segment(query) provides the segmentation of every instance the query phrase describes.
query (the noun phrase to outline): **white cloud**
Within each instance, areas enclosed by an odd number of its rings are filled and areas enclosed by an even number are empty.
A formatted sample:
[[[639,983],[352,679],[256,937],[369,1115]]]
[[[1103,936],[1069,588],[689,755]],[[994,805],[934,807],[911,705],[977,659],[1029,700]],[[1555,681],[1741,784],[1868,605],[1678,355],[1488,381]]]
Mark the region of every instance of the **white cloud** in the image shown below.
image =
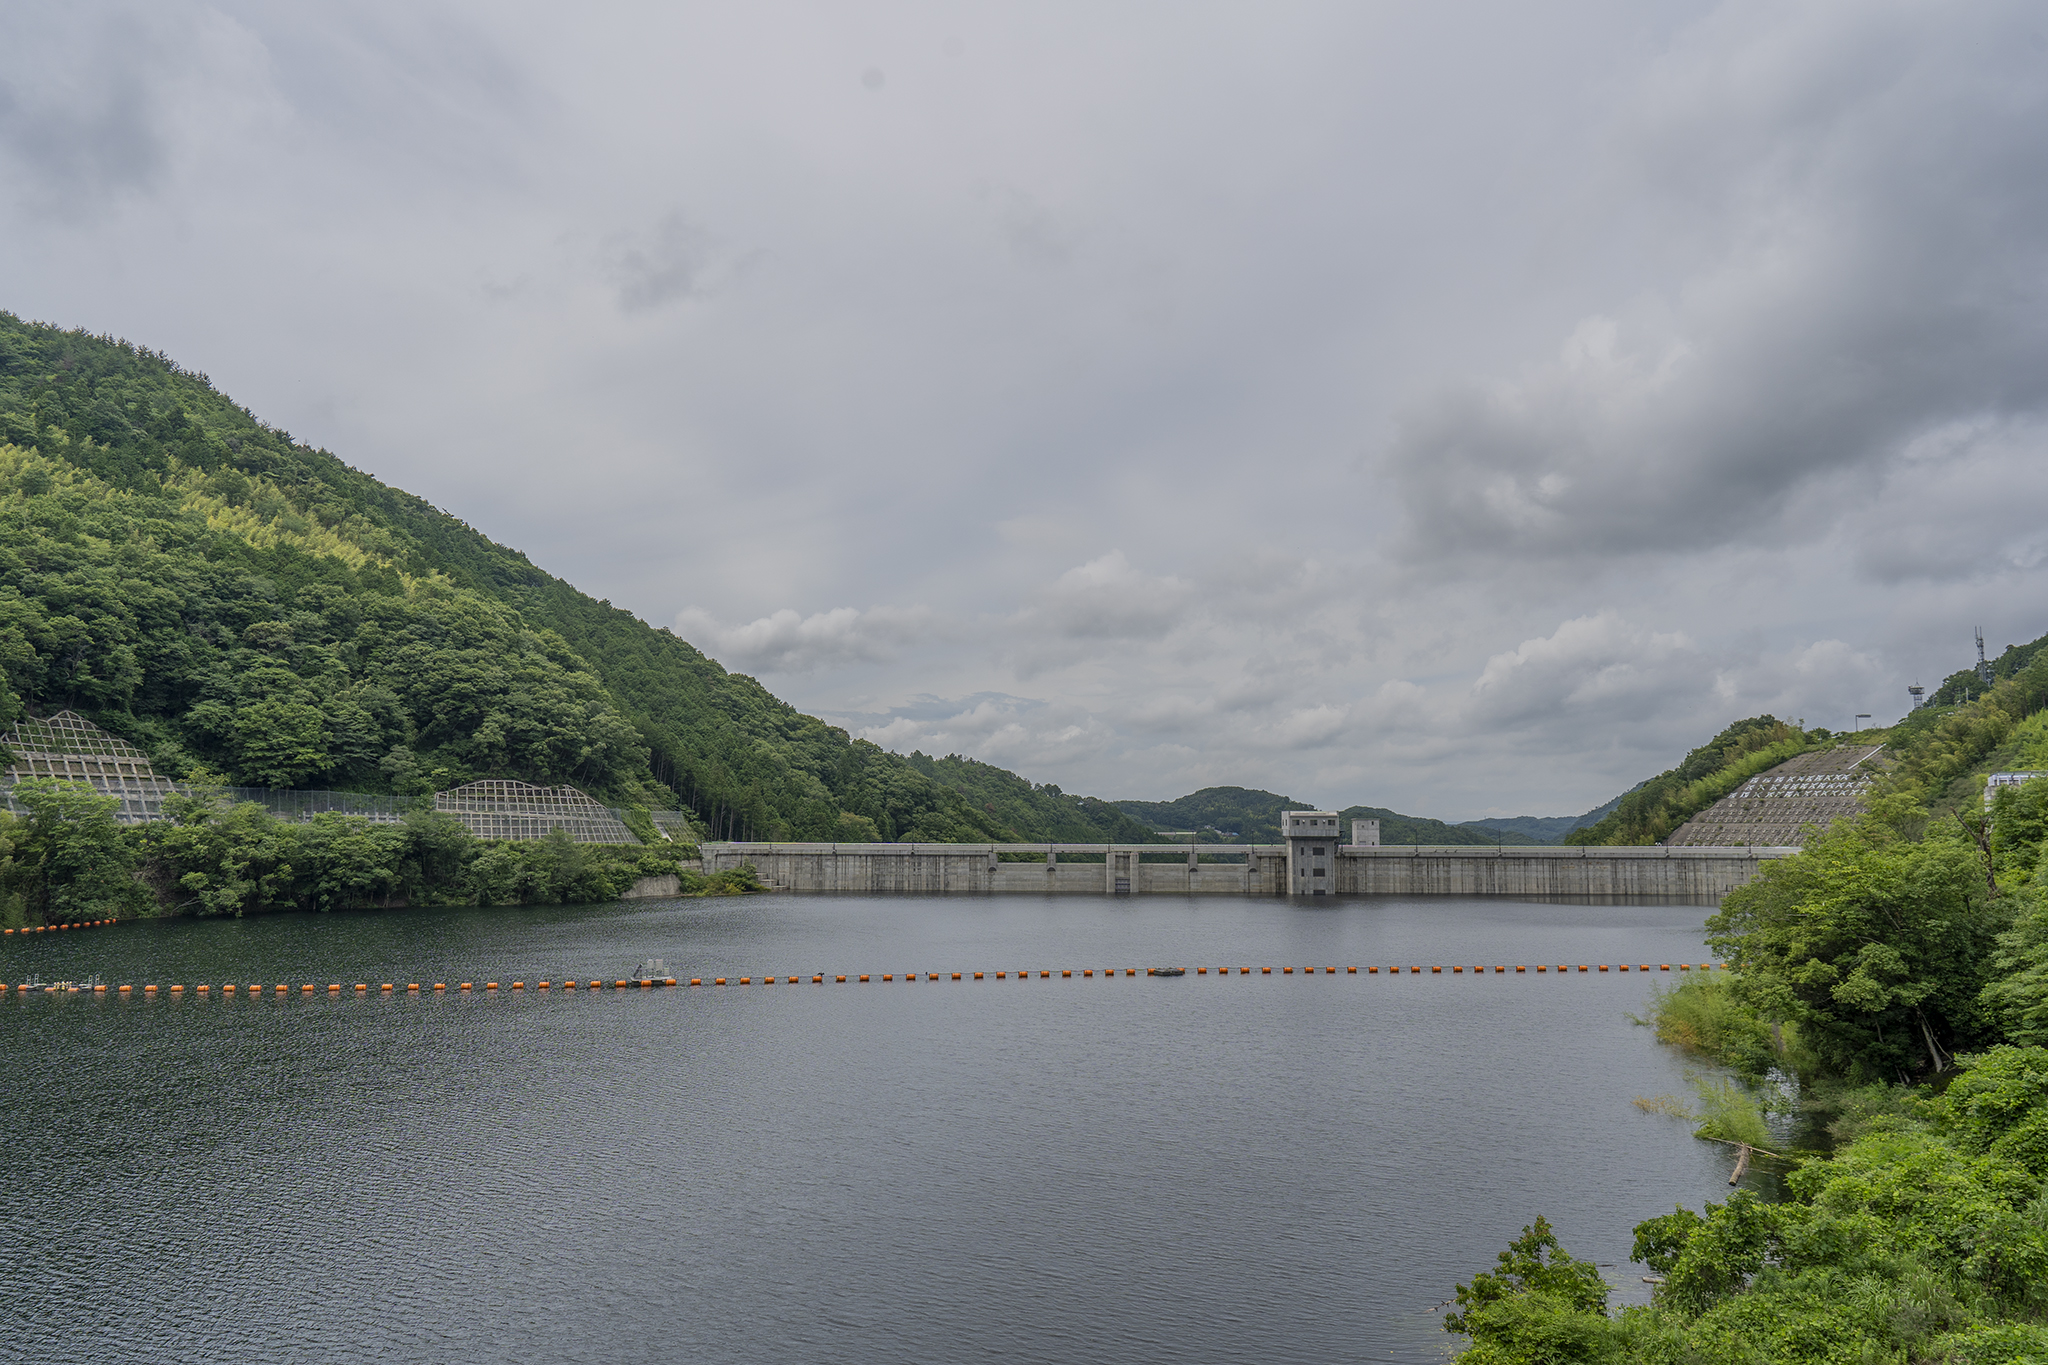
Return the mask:
[[[860,609],[841,607],[805,616],[788,607],[745,624],[725,625],[701,608],[691,607],[675,614],[674,629],[729,667],[742,672],[803,673],[827,667],[888,661],[935,629],[935,617],[926,607]]]

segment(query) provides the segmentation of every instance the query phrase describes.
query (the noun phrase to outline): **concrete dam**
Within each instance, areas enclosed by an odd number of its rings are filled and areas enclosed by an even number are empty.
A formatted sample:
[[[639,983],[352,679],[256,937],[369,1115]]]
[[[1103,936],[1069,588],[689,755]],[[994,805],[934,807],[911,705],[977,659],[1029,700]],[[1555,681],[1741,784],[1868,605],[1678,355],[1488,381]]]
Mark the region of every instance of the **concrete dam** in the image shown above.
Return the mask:
[[[1337,842],[1337,816],[1329,812],[1289,812],[1278,844],[913,844],[705,843],[700,850],[708,874],[750,864],[769,888],[796,893],[1117,895],[1400,896],[1501,897],[1565,903],[1718,905],[1728,892],[1754,879],[1764,863],[1800,852],[1796,846],[1707,847],[1403,846]]]

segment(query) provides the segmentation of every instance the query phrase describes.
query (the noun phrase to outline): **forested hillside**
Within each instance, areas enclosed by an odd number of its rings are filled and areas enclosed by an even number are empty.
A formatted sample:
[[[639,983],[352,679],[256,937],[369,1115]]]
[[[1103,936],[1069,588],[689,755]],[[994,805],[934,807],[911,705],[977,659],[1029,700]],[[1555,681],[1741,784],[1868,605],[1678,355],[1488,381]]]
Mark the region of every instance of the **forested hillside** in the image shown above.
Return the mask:
[[[1214,786],[1168,802],[1118,801],[1115,806],[1155,830],[1198,831],[1207,842],[1272,842],[1280,839],[1280,815],[1287,810],[1314,809],[1312,805],[1261,790]],[[1349,839],[1352,818],[1375,818],[1381,821],[1381,842],[1387,844],[1522,844],[1538,842],[1525,835],[1457,825],[1368,806],[1353,806],[1342,810],[1344,838]]]
[[[443,512],[271,427],[160,353],[0,315],[0,675],[0,713],[70,707],[141,746],[173,777],[204,769],[235,783],[410,792],[487,775],[578,784],[605,798],[686,806],[715,837],[962,840],[1050,838],[1053,825],[1011,826],[910,762],[796,711],[674,636],[583,594]],[[1050,808],[1020,800],[1005,807],[1019,820]]]
[[[988,817],[1012,829],[1037,831],[1031,838],[1060,842],[1098,842],[1137,843],[1150,842],[1158,838],[1150,827],[1100,798],[1067,795],[1054,785],[1036,785],[1009,771],[953,754],[936,760],[916,751],[906,760],[926,777],[959,794]]]
[[[1695,976],[1651,1001],[1657,1036],[1715,1074],[1695,1078],[1698,1113],[1672,1095],[1636,1100],[1647,1113],[1691,1118],[1698,1134],[1783,1172],[1779,1199],[1742,1189],[1720,1202],[1639,1222],[1633,1256],[1654,1271],[1652,1303],[1613,1311],[1597,1267],[1572,1260],[1539,1218],[1494,1266],[1458,1288],[1445,1326],[1470,1338],[1471,1365],[1548,1365],[1559,1360],[1746,1365],[1750,1362],[2039,1362],[2048,1356],[2048,777],[1998,789],[1988,814],[1982,798],[1988,772],[2048,770],[2048,651],[2038,650],[1966,705],[1919,710],[1885,736],[1892,765],[1873,787],[1868,814],[1815,833],[1799,856],[1771,862],[1707,921],[1708,942],[1733,971]],[[1627,821],[1663,820],[1690,788],[1785,743],[1762,718],[1734,727],[1618,812]]]

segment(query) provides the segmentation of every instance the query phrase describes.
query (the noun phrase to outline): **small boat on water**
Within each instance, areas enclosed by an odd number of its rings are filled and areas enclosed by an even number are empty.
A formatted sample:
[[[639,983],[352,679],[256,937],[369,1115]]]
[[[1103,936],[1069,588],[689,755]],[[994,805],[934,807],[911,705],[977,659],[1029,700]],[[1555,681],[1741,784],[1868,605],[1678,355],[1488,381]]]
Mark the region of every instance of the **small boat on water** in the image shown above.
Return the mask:
[[[646,981],[663,982],[672,977],[663,959],[646,959],[635,971],[633,978],[638,981]]]
[[[1186,969],[1182,967],[1150,967],[1147,972],[1148,976],[1177,977],[1184,975]]]

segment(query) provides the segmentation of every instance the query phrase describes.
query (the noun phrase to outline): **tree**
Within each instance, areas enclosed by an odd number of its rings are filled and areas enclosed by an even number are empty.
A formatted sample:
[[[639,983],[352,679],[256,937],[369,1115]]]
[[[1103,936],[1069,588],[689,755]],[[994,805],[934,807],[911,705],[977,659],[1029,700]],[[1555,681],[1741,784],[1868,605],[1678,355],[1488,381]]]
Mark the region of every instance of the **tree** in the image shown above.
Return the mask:
[[[15,873],[29,915],[52,923],[137,914],[148,902],[147,892],[135,878],[136,861],[113,816],[120,802],[84,784],[30,777],[17,783],[11,795],[30,813],[27,822],[16,827]]]
[[[1768,1020],[1792,1020],[1826,1069],[1856,1081],[1889,1080],[1947,1068],[1955,1051],[1989,1040],[1989,1017],[1978,997],[1986,981],[1991,947],[2010,910],[1988,898],[1979,850],[1956,824],[1935,825],[1921,843],[1906,841],[1879,815],[1817,833],[1800,857],[1770,863],[1756,881],[1729,894],[1721,910],[1707,921],[1710,944],[1735,967],[1738,995]]]
[[[1606,1314],[1607,1288],[1594,1265],[1573,1259],[1562,1248],[1547,1220],[1540,1216],[1498,1258],[1498,1269],[1474,1275],[1472,1283],[1455,1288],[1456,1309],[1444,1315],[1445,1330],[1470,1336],[1474,1345],[1459,1358],[1473,1365],[1594,1361],[1612,1358],[1615,1349]]]

